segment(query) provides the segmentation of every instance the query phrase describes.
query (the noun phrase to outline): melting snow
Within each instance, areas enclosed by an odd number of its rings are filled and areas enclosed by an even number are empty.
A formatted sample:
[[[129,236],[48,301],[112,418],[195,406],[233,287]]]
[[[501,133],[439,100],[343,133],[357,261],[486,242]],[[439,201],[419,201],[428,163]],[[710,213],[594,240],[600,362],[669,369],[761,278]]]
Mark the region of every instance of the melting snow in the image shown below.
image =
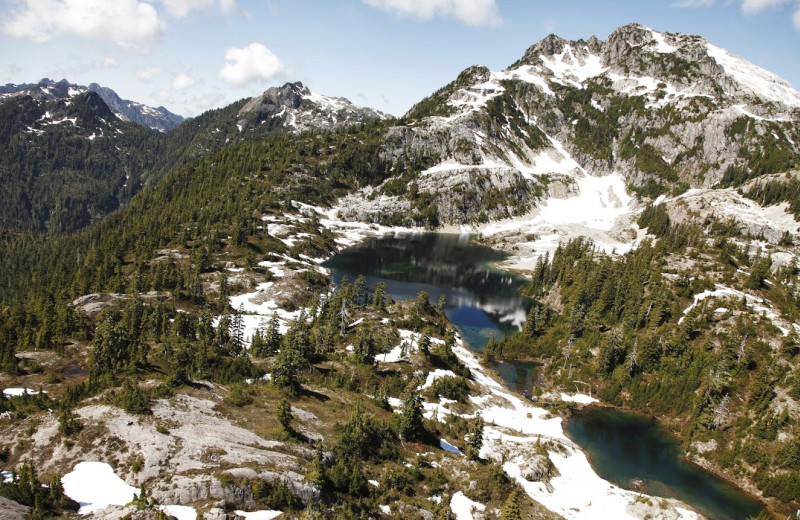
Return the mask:
[[[450,507],[457,520],[473,520],[473,511],[475,510],[483,512],[485,509],[485,505],[471,500],[464,495],[463,492],[459,491],[451,498]]]
[[[247,512],[240,510],[235,510],[235,514],[245,518],[245,520],[271,520],[283,514],[284,513],[280,511],[270,510],[264,510],[251,512]]]
[[[671,53],[677,50],[677,48],[667,42],[666,36],[664,34],[654,30],[650,29],[652,35],[655,42],[655,51],[662,54]]]
[[[787,81],[774,74],[751,63],[744,59],[710,43],[706,43],[709,55],[720,65],[724,68],[725,72],[753,93],[769,101],[783,103],[789,106],[800,107],[800,93],[791,87]]]
[[[196,520],[197,516],[197,512],[194,508],[189,506],[175,505],[163,505],[158,508],[168,515],[173,516],[179,520]]]
[[[588,396],[584,394],[580,394],[570,395],[565,393],[561,393],[560,396],[561,400],[567,402],[574,402],[587,405],[599,402],[598,399]]]
[[[451,370],[437,369],[433,371],[428,373],[425,383],[420,386],[419,389],[422,390],[429,388],[436,380],[445,377],[458,377]]]
[[[75,467],[73,471],[63,476],[61,480],[65,494],[80,504],[79,514],[87,514],[92,513],[111,505],[124,506],[132,500],[135,494],[141,493],[139,489],[129,485],[116,475],[110,465],[100,462],[80,462]]]
[[[498,73],[498,79],[517,79],[537,86],[545,93],[551,96],[555,96],[547,81],[535,67],[527,65],[515,69],[509,70],[502,73]]]
[[[545,66],[550,69],[556,78],[580,88],[587,79],[601,75],[606,69],[603,65],[601,57],[590,53],[588,47],[585,47],[586,55],[581,55],[573,50],[572,46],[567,45],[561,53],[551,57],[540,55],[540,58]]]
[[[786,336],[791,332],[786,323],[775,310],[771,307],[771,303],[755,296],[747,294],[742,291],[718,285],[717,289],[705,291],[695,295],[693,303],[683,311],[684,316],[680,318],[678,324],[682,323],[686,315],[702,301],[708,298],[735,298],[739,300],[744,299],[747,306],[757,313],[762,314],[773,322],[774,325]]]
[[[34,395],[39,394],[39,391],[27,388],[7,388],[3,390],[3,394],[8,397],[16,397],[24,395],[26,393],[29,395]]]

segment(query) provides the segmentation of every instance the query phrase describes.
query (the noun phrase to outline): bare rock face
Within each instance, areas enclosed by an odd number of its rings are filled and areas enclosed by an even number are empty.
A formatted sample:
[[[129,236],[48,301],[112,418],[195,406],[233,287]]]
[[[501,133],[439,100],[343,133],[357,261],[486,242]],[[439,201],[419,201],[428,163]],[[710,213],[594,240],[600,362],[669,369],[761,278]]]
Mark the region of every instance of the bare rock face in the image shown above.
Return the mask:
[[[7,520],[25,520],[31,509],[7,498],[0,496],[0,517]]]

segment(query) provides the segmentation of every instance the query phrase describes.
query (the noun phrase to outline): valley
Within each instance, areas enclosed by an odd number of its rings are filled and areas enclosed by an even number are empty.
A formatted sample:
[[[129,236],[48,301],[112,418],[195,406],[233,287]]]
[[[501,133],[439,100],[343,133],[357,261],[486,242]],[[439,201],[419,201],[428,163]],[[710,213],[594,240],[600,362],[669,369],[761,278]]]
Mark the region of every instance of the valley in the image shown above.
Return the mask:
[[[21,93],[0,104],[1,144],[14,175],[3,175],[6,216],[0,220],[0,425],[1,512],[11,518],[60,516],[90,518],[456,518],[770,518],[800,511],[800,317],[797,191],[800,95],[781,79],[695,36],[667,33],[630,23],[605,40],[569,41],[550,35],[503,72],[473,66],[399,118],[311,92],[298,82],[186,121],[163,135],[119,118],[93,90],[45,100]],[[601,478],[561,425],[601,404],[655,417],[678,441],[677,453],[755,496],[742,511],[718,513],[656,494],[656,488],[626,489]],[[540,376],[517,395],[487,365],[537,362]],[[93,483],[105,479],[114,490],[92,494]]]

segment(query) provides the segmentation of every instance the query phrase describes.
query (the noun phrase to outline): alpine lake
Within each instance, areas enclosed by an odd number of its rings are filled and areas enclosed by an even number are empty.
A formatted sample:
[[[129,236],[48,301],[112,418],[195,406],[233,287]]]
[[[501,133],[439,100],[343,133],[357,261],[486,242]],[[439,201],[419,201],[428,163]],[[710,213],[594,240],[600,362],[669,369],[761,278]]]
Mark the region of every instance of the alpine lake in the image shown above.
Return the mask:
[[[434,305],[442,294],[446,295],[446,314],[471,349],[479,353],[492,336],[499,337],[519,331],[532,304],[518,291],[525,281],[515,275],[492,268],[492,264],[508,258],[505,253],[474,243],[469,235],[422,233],[370,238],[358,245],[345,249],[322,265],[330,270],[337,286],[345,276],[351,281],[362,274],[371,288],[381,281],[395,300],[414,299],[420,291],[427,291]],[[657,496],[677,498],[692,506],[710,520],[743,520],[756,515],[764,508],[760,502],[725,481],[682,458],[680,442],[654,419],[610,408],[590,406],[574,414],[564,425],[565,433],[585,451],[594,469],[599,476],[623,488]],[[544,384],[539,364],[532,362],[498,362],[491,365],[508,387],[528,397],[535,386]]]

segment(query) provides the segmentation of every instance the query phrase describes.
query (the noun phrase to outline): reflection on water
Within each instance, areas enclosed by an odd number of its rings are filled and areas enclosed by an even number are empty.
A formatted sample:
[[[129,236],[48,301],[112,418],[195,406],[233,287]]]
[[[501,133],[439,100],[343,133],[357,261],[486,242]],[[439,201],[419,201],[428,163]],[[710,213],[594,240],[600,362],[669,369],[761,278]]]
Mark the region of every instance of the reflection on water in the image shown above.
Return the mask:
[[[507,386],[519,393],[528,397],[532,396],[534,388],[543,386],[543,379],[541,370],[542,364],[535,362],[513,361],[515,362],[500,361],[489,364],[492,369],[496,370]]]
[[[345,250],[323,264],[332,270],[335,284],[339,284],[344,275],[352,282],[358,275],[364,275],[370,288],[382,281],[386,283],[388,292],[397,300],[412,299],[421,291],[427,291],[431,302],[435,304],[443,293],[447,298],[446,316],[462,331],[463,337],[473,349],[480,351],[492,335],[498,336],[520,330],[531,304],[519,294],[518,289],[523,280],[510,274],[491,269],[489,264],[506,258],[505,253],[471,243],[469,235],[426,234],[419,234],[372,238],[357,246]]]
[[[579,412],[564,424],[566,434],[586,451],[595,470],[600,476],[628,489],[634,488],[645,493],[660,496],[675,497],[693,506],[711,520],[743,520],[751,516],[757,516],[762,507],[758,501],[744,494],[723,480],[681,459],[680,443],[655,420],[613,409],[590,407]]]

